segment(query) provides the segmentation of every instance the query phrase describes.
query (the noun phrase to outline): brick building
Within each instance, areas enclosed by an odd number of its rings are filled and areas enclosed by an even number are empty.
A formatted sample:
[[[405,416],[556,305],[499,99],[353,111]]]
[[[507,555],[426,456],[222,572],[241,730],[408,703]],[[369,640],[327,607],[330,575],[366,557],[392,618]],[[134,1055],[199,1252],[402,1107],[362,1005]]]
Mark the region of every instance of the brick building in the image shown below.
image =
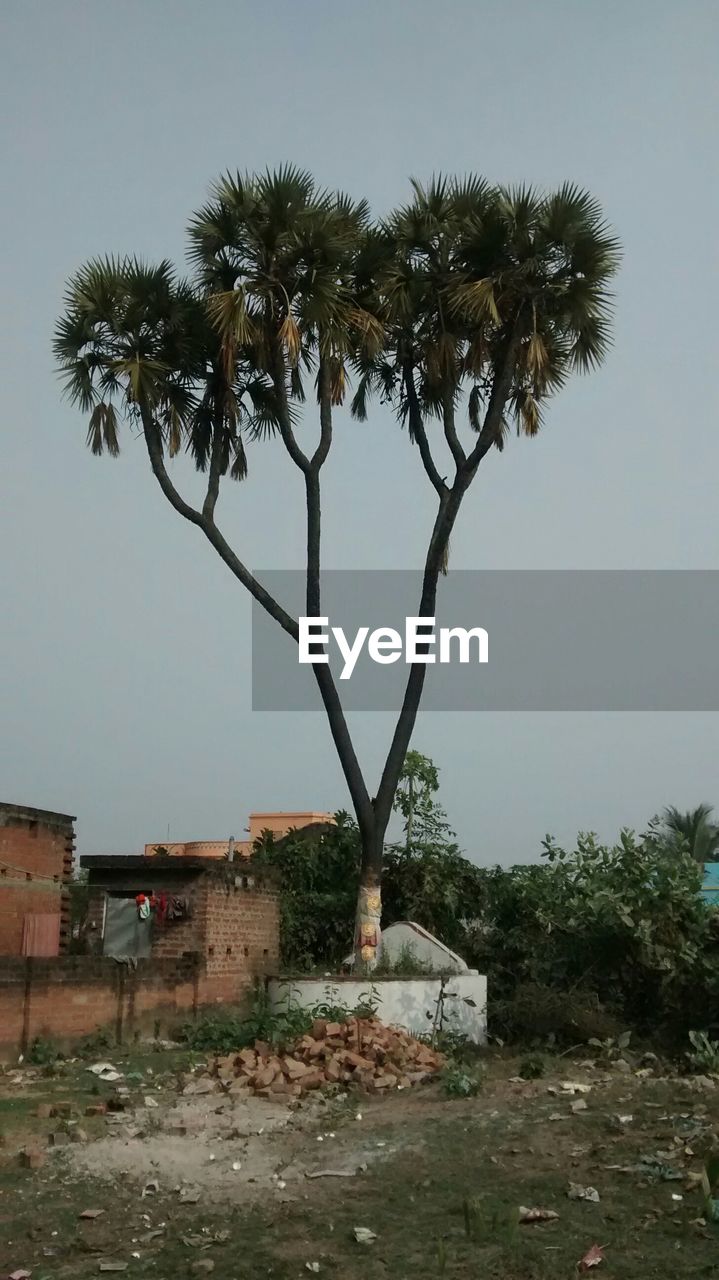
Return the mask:
[[[158,961],[190,961],[199,969],[199,1003],[236,1000],[255,979],[276,969],[279,957],[279,902],[274,886],[253,876],[250,862],[232,863],[211,858],[156,856],[86,856],[80,860],[89,877],[89,902],[86,935],[88,950],[97,955]],[[140,894],[155,904],[148,918],[143,920],[136,900]]]
[[[69,904],[67,885],[72,875],[75,837],[74,817],[50,811],[0,802],[0,956],[57,956],[66,945],[69,926]]]

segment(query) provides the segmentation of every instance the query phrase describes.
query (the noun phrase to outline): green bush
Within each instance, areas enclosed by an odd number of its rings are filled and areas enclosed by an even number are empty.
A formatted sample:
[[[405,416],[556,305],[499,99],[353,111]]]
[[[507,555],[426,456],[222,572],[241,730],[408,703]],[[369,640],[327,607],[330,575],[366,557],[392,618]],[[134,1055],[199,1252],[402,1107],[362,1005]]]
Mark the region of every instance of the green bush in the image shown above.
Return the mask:
[[[35,1037],[31,1043],[25,1056],[26,1062],[31,1065],[44,1067],[52,1065],[63,1057],[55,1042],[49,1038]]]
[[[471,1067],[454,1064],[449,1064],[442,1073],[441,1080],[445,1096],[453,1098],[467,1098],[476,1096],[481,1090],[484,1084],[485,1074],[484,1069],[478,1065]]]
[[[546,1060],[544,1056],[538,1053],[534,1053],[525,1056],[520,1063],[519,1068],[519,1074],[524,1080],[540,1079],[546,1074],[547,1066]]]
[[[265,1041],[274,1047],[281,1048],[293,1042],[310,1029],[314,1015],[313,1011],[302,1009],[288,1001],[284,1007],[277,1009],[273,1008],[265,989],[256,991],[250,1010],[244,1015],[238,1010],[219,1010],[182,1026],[180,1033],[181,1039],[193,1050],[227,1054],[253,1044],[258,1040]]]
[[[687,1054],[689,1064],[693,1070],[699,1073],[719,1073],[719,1040],[712,1040],[705,1031],[691,1030],[689,1034],[689,1039],[693,1049]]]
[[[544,842],[545,864],[487,872],[487,900],[465,957],[490,978],[492,1028],[504,1038],[523,1040],[553,1039],[568,1044],[585,1041],[615,1039],[629,1026],[638,1034],[684,1043],[689,1029],[706,1022],[706,1010],[712,1010],[710,1033],[719,1026],[719,916],[700,899],[700,870],[679,845],[653,824],[642,838],[624,830],[616,846],[601,846],[593,835],[581,835],[573,852],[562,851],[549,838]]]

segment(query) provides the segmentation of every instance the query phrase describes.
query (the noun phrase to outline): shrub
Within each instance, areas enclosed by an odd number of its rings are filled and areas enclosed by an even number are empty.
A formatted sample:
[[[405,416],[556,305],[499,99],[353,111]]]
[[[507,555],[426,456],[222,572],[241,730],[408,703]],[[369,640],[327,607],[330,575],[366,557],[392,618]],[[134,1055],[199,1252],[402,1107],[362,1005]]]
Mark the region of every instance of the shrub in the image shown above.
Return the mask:
[[[700,871],[687,854],[653,824],[642,838],[624,830],[615,846],[600,845],[592,835],[580,835],[575,850],[568,852],[545,840],[545,864],[490,871],[487,876],[487,904],[475,930],[472,951],[466,958],[488,975],[495,998],[489,1006],[494,1029],[506,1038],[542,1040],[551,1037],[565,1044],[617,1038],[628,1025],[638,1033],[682,1042],[690,1028],[705,1020],[707,1008],[715,1012],[712,1030],[719,1024],[719,980],[717,914],[700,899]]]
[[[546,1073],[547,1065],[544,1056],[535,1052],[524,1057],[520,1063],[519,1068],[519,1074],[524,1080],[538,1079],[542,1078]]]
[[[49,1038],[36,1037],[31,1043],[25,1056],[27,1063],[36,1066],[50,1066],[63,1057],[55,1042]]]
[[[265,1041],[278,1048],[291,1043],[309,1030],[313,1019],[313,1012],[288,1002],[283,1008],[273,1008],[263,988],[256,992],[249,1012],[243,1017],[239,1011],[225,1010],[216,1012],[183,1026],[180,1033],[181,1039],[193,1050],[227,1054],[253,1044],[257,1040]]]
[[[427,976],[433,973],[432,966],[418,957],[415,949],[410,942],[405,942],[394,959],[386,952],[382,950],[376,969],[377,976],[418,977]]]
[[[115,1039],[109,1030],[101,1028],[83,1038],[76,1047],[77,1056],[84,1057],[95,1057],[112,1049],[116,1043]]]
[[[452,1098],[466,1098],[476,1096],[483,1087],[485,1075],[484,1069],[478,1065],[472,1068],[451,1064],[442,1072],[441,1079],[445,1095]]]
[[[687,1055],[690,1066],[695,1071],[701,1073],[719,1073],[719,1040],[712,1040],[705,1031],[691,1030],[688,1035],[693,1050]]]

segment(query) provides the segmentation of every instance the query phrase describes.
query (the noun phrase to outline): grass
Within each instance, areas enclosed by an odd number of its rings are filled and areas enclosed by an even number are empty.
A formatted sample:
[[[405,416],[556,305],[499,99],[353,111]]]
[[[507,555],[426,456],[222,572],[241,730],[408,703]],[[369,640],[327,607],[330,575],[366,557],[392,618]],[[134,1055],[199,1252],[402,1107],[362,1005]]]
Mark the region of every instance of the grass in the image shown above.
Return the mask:
[[[355,1178],[291,1183],[284,1201],[269,1187],[255,1203],[181,1205],[171,1194],[143,1200],[134,1184],[83,1183],[67,1176],[61,1161],[33,1174],[0,1153],[0,1272],[25,1266],[36,1280],[78,1280],[97,1275],[102,1258],[128,1262],[127,1276],[143,1280],[183,1280],[199,1258],[213,1259],[216,1280],[299,1280],[307,1262],[320,1262],[320,1276],[357,1280],[571,1280],[580,1258],[593,1243],[608,1246],[597,1280],[689,1280],[718,1274],[719,1228],[696,1226],[702,1208],[700,1193],[687,1191],[682,1183],[655,1182],[646,1176],[607,1169],[608,1165],[632,1166],[642,1154],[674,1150],[679,1164],[696,1169],[719,1121],[717,1095],[689,1093],[683,1086],[640,1083],[624,1076],[587,1096],[588,1111],[572,1115],[569,1100],[548,1095],[546,1079],[529,1086],[509,1085],[517,1063],[490,1060],[484,1089],[477,1098],[444,1100],[438,1087],[363,1104],[362,1141],[385,1144],[383,1158]],[[86,1097],[85,1075],[39,1080],[31,1096],[0,1099],[0,1123],[27,1124],[39,1098]],[[553,1207],[560,1221],[539,1226],[519,1226],[518,1205]],[[597,1186],[601,1196],[599,1205],[566,1199],[568,1181]],[[343,1122],[341,1107],[331,1122],[348,1141],[358,1135],[353,1108]],[[156,1074],[169,1059],[137,1054],[131,1066]],[[354,1226],[367,1226],[378,1234],[374,1244],[362,1247],[353,1239]],[[705,1131],[691,1142],[692,1157],[682,1156],[690,1129],[699,1122]],[[79,1221],[78,1214],[88,1207],[106,1210],[95,1222]],[[612,1116],[633,1113],[634,1120],[619,1130]],[[167,1224],[161,1237],[144,1239],[161,1221]]]

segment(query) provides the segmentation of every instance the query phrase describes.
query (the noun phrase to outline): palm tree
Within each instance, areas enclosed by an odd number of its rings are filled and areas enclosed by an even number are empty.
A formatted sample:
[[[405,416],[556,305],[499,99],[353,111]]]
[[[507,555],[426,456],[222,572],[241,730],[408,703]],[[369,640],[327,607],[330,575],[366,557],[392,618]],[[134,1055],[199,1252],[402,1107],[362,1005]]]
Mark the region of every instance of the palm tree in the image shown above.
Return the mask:
[[[573,373],[600,365],[609,343],[610,281],[618,267],[619,249],[594,199],[570,185],[551,195],[496,187],[479,178],[414,183],[411,201],[380,223],[371,223],[367,203],[318,189],[311,175],[287,166],[274,174],[225,176],[190,222],[191,277],[182,280],[167,261],[154,268],[132,259],[92,261],[71,280],[54,347],[69,395],[89,417],[88,442],[94,453],[118,454],[121,415],[140,428],[158,485],[176,511],[200,530],[236,578],[296,641],[298,624],[256,579],[226,540],[215,518],[221,481],[246,478],[250,447],[271,436],[279,440],[302,475],[306,499],[306,608],[308,616],[320,616],[321,472],[332,445],[334,409],[345,400],[350,374],[358,379],[351,409],[361,419],[374,392],[392,405],[437,496],[436,514],[426,553],[418,615],[434,617],[439,576],[446,570],[450,535],[465,496],[487,452],[503,448],[512,422],[523,435],[536,436],[547,400]],[[361,770],[329,666],[312,666],[360,828],[363,852],[357,932],[370,962],[378,944],[384,835],[422,696],[426,665],[410,666],[403,704],[374,797]],[[166,463],[184,446],[208,480],[203,503],[195,508],[179,493]],[[319,429],[314,447],[305,444],[307,379],[314,379]]]
[[[682,838],[691,857],[701,866],[708,862],[719,861],[719,826],[709,820],[714,808],[708,804],[700,804],[696,809],[682,812],[673,806],[666,807],[662,815],[664,827],[668,834]]]

